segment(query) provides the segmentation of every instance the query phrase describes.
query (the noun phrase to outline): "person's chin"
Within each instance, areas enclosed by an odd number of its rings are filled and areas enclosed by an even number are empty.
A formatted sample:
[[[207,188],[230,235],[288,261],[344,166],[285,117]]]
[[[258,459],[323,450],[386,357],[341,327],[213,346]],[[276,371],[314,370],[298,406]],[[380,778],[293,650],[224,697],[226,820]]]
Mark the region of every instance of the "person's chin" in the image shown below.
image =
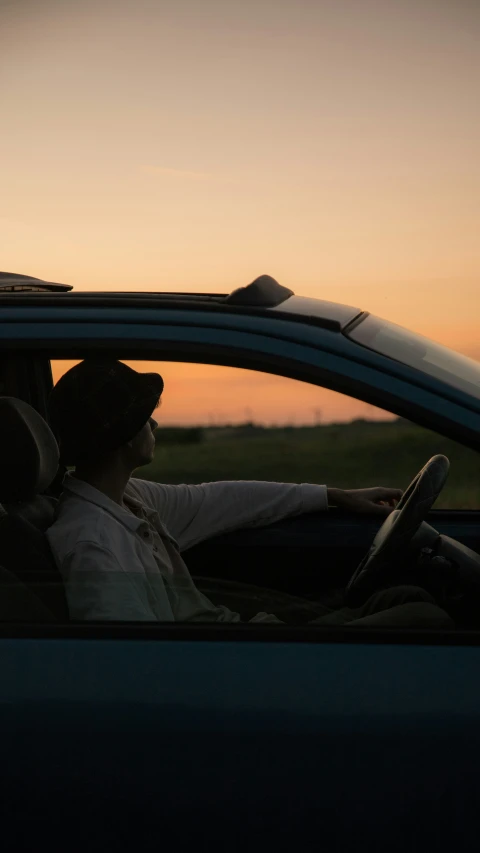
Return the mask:
[[[151,454],[147,456],[146,453],[142,458],[137,467],[142,467],[146,466],[152,462],[154,458],[154,453],[152,452]]]

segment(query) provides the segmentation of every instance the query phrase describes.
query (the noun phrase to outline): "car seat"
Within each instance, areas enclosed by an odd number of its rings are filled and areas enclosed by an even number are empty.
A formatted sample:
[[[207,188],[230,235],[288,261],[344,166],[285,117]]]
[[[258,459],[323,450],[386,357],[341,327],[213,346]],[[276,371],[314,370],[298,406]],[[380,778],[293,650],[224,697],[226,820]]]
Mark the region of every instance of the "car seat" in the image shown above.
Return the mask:
[[[33,593],[42,602],[39,611],[51,613],[52,621],[68,621],[68,611],[63,581],[54,561],[45,533],[54,520],[56,500],[44,494],[56,476],[59,462],[59,452],[55,438],[47,423],[33,407],[19,399],[5,396],[0,398],[0,503],[4,509],[0,516],[0,566],[28,588],[28,598]],[[4,585],[4,572],[0,577],[0,596]],[[31,605],[25,608],[31,613]]]

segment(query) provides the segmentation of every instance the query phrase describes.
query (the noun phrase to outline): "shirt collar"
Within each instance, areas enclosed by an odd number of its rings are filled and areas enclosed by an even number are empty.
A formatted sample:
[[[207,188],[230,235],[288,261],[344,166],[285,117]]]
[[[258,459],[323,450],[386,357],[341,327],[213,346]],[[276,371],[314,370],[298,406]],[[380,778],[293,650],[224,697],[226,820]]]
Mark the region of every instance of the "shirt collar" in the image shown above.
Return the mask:
[[[73,494],[105,510],[117,520],[130,530],[135,533],[140,527],[145,524],[145,520],[133,514],[119,505],[105,494],[90,484],[67,473],[63,482],[63,490],[67,493]],[[142,510],[145,515],[148,516],[155,514],[155,511],[146,506],[126,492],[124,498],[126,503],[134,508]]]

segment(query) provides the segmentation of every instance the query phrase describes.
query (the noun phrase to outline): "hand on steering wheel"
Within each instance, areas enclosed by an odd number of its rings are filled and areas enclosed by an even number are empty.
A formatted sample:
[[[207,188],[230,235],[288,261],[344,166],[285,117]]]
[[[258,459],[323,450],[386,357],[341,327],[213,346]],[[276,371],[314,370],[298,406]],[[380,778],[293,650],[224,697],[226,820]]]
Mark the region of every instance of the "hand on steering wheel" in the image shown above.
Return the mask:
[[[398,567],[407,556],[410,543],[417,532],[444,486],[447,478],[450,465],[448,458],[442,455],[436,455],[430,459],[413,480],[403,495],[395,510],[390,513],[376,535],[369,551],[356,570],[346,588],[346,603],[350,606],[356,606],[363,603],[369,596],[386,585],[385,581]]]

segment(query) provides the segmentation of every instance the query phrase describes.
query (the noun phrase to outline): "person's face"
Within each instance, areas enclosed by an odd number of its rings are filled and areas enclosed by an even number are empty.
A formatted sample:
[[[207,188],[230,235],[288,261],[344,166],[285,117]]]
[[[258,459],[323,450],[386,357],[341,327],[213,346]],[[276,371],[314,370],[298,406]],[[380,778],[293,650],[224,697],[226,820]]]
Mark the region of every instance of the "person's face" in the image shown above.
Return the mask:
[[[134,437],[129,444],[132,453],[134,466],[139,467],[149,463],[154,459],[155,443],[154,430],[157,428],[158,424],[151,416],[144,426]]]

